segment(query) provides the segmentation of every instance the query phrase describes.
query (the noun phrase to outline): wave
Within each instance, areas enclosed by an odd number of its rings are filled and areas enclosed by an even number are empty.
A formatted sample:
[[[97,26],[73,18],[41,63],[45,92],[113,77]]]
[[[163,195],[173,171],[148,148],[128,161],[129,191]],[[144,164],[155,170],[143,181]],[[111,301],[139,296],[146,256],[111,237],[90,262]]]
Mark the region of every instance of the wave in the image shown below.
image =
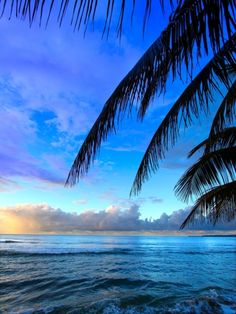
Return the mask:
[[[191,298],[174,304],[158,305],[154,306],[148,305],[129,305],[123,306],[120,301],[114,302],[110,302],[108,301],[95,304],[87,307],[75,306],[74,307],[65,305],[63,306],[47,307],[38,309],[29,309],[22,311],[14,311],[15,314],[22,314],[26,313],[35,314],[33,313],[52,314],[61,313],[65,314],[69,313],[92,314],[97,314],[95,313],[104,314],[158,314],[197,314],[201,313],[210,314],[236,314],[236,295],[218,295],[215,290],[211,290],[208,294],[194,298]]]
[[[25,243],[23,241],[17,240],[6,239],[2,239],[1,238],[0,243]]]
[[[88,278],[68,278],[64,275],[61,275],[59,280],[57,277],[49,276],[43,278],[35,277],[22,280],[12,279],[0,283],[0,289],[10,291],[16,289],[28,289],[34,286],[34,289],[45,293],[49,290],[52,297],[57,297],[61,293],[61,289],[65,289],[69,295],[73,291],[81,291],[85,289],[88,293],[96,291],[107,291],[111,289],[122,290],[122,289],[132,291],[132,295],[124,295],[121,301],[125,304],[145,304],[150,303],[155,296],[154,290],[155,291],[164,289],[173,291],[179,288],[182,289],[188,289],[190,285],[176,282],[162,281],[156,281],[149,279],[134,279],[125,277],[120,277],[94,278],[96,279]],[[162,300],[167,298],[162,296]],[[31,298],[29,293],[28,299]]]
[[[211,251],[203,251],[205,252],[199,251],[189,251],[183,252],[179,251],[181,252],[176,252],[176,254],[191,255],[206,255],[219,254],[223,255],[221,254],[235,254],[236,252],[236,250],[228,250],[224,251],[220,250],[213,250]]]
[[[220,295],[213,289],[207,292],[209,293],[193,298],[191,298],[175,303],[169,299],[168,304],[162,305],[158,302],[158,304],[154,305],[149,305],[153,302],[148,302],[144,305],[140,305],[142,306],[132,304],[132,300],[130,301],[131,305],[123,306],[118,303],[95,305],[94,307],[80,310],[79,313],[83,314],[87,313],[118,314],[173,314],[197,314],[201,313],[208,314],[236,314],[236,295],[231,294],[225,295]]]
[[[50,256],[55,255],[53,256],[68,255],[83,255],[87,256],[98,255],[130,255],[140,253],[131,249],[113,249],[107,250],[103,249],[99,250],[82,250],[79,248],[74,249],[60,248],[43,248],[31,249],[14,247],[13,249],[4,249],[0,250],[1,257],[2,256]],[[175,255],[205,255],[203,256],[215,254],[217,253],[223,255],[232,254],[236,254],[236,250],[231,250],[223,252],[221,251],[207,253],[199,252],[176,252]],[[6,243],[6,244],[10,243],[14,244],[15,243],[25,243],[25,242],[10,240],[1,240],[0,243]]]
[[[184,314],[196,313],[217,314],[232,314],[236,313],[236,295],[220,295],[215,291],[217,290],[211,289],[208,294],[187,300],[179,303],[163,312],[163,313]]]
[[[22,240],[8,239],[0,239],[0,244],[23,244],[21,243],[26,244],[32,244],[39,243],[39,241],[26,240]]]
[[[31,250],[23,250],[25,249],[20,250],[14,249],[16,250],[0,250],[1,257],[2,256],[37,256],[66,255],[87,255],[85,256],[92,255],[124,255],[131,254],[132,250],[128,249],[121,249],[103,250],[99,250],[87,251],[89,250],[83,251],[78,249],[72,250],[74,249],[38,249],[37,251]]]

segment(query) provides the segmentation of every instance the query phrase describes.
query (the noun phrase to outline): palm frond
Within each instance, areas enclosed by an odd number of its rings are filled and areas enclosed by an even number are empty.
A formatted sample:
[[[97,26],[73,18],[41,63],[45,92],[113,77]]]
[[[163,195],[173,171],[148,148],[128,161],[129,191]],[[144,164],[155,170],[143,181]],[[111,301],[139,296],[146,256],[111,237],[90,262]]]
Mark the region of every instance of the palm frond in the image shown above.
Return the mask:
[[[236,179],[236,147],[230,147],[228,148],[220,149],[202,156],[193,166],[188,169],[178,182],[175,187],[175,191],[177,195],[181,199],[186,202],[194,195],[199,196],[203,194],[210,188],[213,186],[220,185],[224,184]]]
[[[222,131],[215,134],[211,137],[211,143],[210,148],[207,152],[213,151],[224,148],[236,146],[236,127],[230,127],[222,130]],[[194,147],[189,153],[188,156],[189,158],[193,156],[196,152],[203,148],[204,150],[207,145],[208,147],[209,138],[207,138],[199,144]]]
[[[119,12],[117,21],[116,22],[118,36],[121,36],[123,28],[125,14],[129,14],[131,21],[133,17],[136,5],[136,0],[132,0],[132,2],[125,0],[118,1],[114,0],[101,1],[97,0],[61,0],[57,1],[53,0],[8,0],[0,0],[0,10],[1,16],[6,15],[11,19],[14,16],[28,20],[30,25],[37,20],[38,20],[40,24],[47,24],[52,14],[56,18],[60,26],[67,15],[69,15],[71,25],[76,29],[80,29],[82,26],[86,30],[89,23],[94,23],[95,18],[98,7],[102,5],[104,6],[104,16],[105,20],[104,29],[104,33],[109,33],[113,17],[114,17],[114,11]],[[145,27],[147,20],[151,12],[153,0],[146,0],[143,18],[143,29]],[[160,0],[162,8],[164,8],[164,4],[162,0]],[[170,0],[172,7],[174,1]],[[176,0],[177,4],[180,0]]]
[[[231,124],[235,121],[236,115],[236,80],[234,80],[233,84],[232,84],[224,98],[215,115],[212,124],[207,144],[205,148],[205,153],[207,153],[211,148],[212,143],[214,143],[214,137],[218,134],[224,129],[227,124]]]
[[[151,173],[157,171],[159,164],[159,160],[163,159],[168,148],[175,144],[179,135],[179,131],[181,124],[186,129],[192,122],[194,117],[198,118],[201,111],[208,112],[209,103],[213,101],[213,91],[218,91],[218,85],[220,81],[227,88],[230,86],[232,73],[236,73],[236,61],[234,55],[236,51],[236,32],[232,37],[222,48],[209,62],[193,80],[177,100],[161,123],[154,135],[143,157],[138,170],[131,190],[131,194],[137,194],[141,189],[143,183],[150,177]]]
[[[159,62],[155,71],[155,67],[146,89],[140,98],[141,102],[139,113],[140,118],[143,119],[144,116],[149,105],[158,91],[162,92],[165,87],[168,72],[171,70],[174,79],[177,74],[181,76],[182,68],[182,63],[184,63],[191,78],[192,70],[193,50],[195,44],[197,48],[197,56],[201,57],[202,46],[204,46],[205,52],[208,53],[207,29],[208,29],[210,42],[214,53],[218,52],[221,46],[221,39],[223,42],[223,31],[224,27],[218,13],[221,12],[225,18],[229,39],[235,30],[235,19],[234,14],[236,2],[232,3],[225,1],[221,2],[212,0],[210,5],[207,1],[189,1],[191,0],[181,2],[171,17],[167,29],[162,33],[163,39],[160,46],[162,46],[165,62]],[[187,26],[181,24],[183,16],[185,16],[184,22]],[[212,24],[217,25],[217,29],[211,28]],[[213,15],[211,16],[211,6],[212,4]]]
[[[208,141],[208,138],[204,140],[193,148],[189,153],[188,156],[188,158],[192,157],[195,153],[199,151],[200,149],[205,148],[206,145]],[[217,137],[218,139],[218,136]]]
[[[212,1],[210,6],[204,1],[195,1],[185,0],[182,5],[177,8],[171,18],[168,26],[146,52],[134,67],[120,83],[106,103],[103,109],[84,142],[73,164],[67,179],[66,184],[73,185],[87,172],[91,162],[93,161],[102,141],[106,139],[109,132],[114,131],[117,117],[119,122],[120,115],[132,109],[133,104],[147,97],[146,109],[150,101],[150,96],[146,97],[147,93],[151,95],[165,90],[168,75],[172,72],[173,78],[177,75],[181,75],[181,69],[183,61],[189,73],[191,70],[191,65],[193,57],[193,49],[196,44],[199,56],[204,42],[205,51],[208,51],[208,46],[206,38],[208,29],[211,45],[214,51],[218,49],[222,41],[222,34],[225,22],[224,16],[229,16],[229,26],[231,24],[230,39],[224,46],[224,55],[225,59],[217,60],[217,65],[214,69],[214,64],[207,70],[211,73],[209,82],[205,84],[201,81],[203,88],[213,85],[212,73],[217,72],[218,77],[222,77],[224,81],[227,76],[224,70],[226,62],[235,67],[235,61],[234,57],[236,34],[232,35],[231,32],[235,25],[232,23],[233,17],[231,6],[236,9],[236,2],[228,0],[223,5],[221,1]],[[199,96],[204,99],[209,89],[205,89],[202,96],[199,92]],[[219,23],[210,24],[207,22],[217,20]],[[219,63],[224,65],[219,67]],[[196,107],[193,111],[197,111]]]
[[[185,219],[180,228],[181,229],[185,228],[188,225],[193,223],[197,221],[204,222],[202,221],[207,221],[214,224],[221,220],[224,221],[230,221],[235,218],[236,214],[236,182],[234,181],[221,186],[215,187],[200,197],[196,202],[187,218]]]

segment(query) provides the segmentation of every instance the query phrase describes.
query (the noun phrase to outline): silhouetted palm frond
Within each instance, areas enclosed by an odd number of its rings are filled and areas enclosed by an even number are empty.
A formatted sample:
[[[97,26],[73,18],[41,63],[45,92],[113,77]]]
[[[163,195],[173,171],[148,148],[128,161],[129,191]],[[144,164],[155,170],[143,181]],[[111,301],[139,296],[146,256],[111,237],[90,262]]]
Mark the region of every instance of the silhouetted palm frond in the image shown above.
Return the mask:
[[[236,146],[236,127],[231,127],[224,129],[220,132],[215,134],[211,138],[211,143],[209,146],[209,138],[206,139],[196,146],[189,152],[188,156],[189,158],[193,156],[196,152],[203,148],[205,151],[205,147],[208,146],[209,148],[208,152],[214,151],[223,148],[231,147]]]
[[[227,126],[227,124],[231,124],[235,121],[236,117],[236,80],[235,80],[228,90],[227,93],[224,98],[216,113],[212,123],[210,132],[207,144],[205,148],[205,152],[207,153],[210,149],[212,144],[212,138],[213,138]]]
[[[0,0],[0,9],[1,15],[7,15],[9,19],[13,16],[28,20],[31,25],[34,21],[38,19],[40,24],[43,23],[47,24],[51,16],[55,16],[60,26],[68,13],[68,15],[74,29],[79,29],[83,26],[86,29],[89,23],[94,21],[98,7],[103,5],[105,18],[104,32],[109,32],[112,20],[114,17],[114,11],[119,12],[118,16],[117,27],[118,36],[122,33],[125,14],[129,13],[131,20],[134,14],[136,4],[136,0],[129,1],[127,0],[107,0],[104,6],[104,1],[94,0],[9,0]],[[209,33],[210,39],[213,45],[217,44],[217,39],[220,33],[223,34],[221,26],[219,24],[222,12],[226,18],[226,29],[229,34],[232,30],[232,26],[236,26],[232,15],[235,8],[235,0],[197,0],[178,0],[174,1],[170,0],[172,7],[177,4],[177,8],[172,16],[170,21],[176,22],[176,15],[180,16],[182,25],[189,27],[199,16],[203,11],[207,18],[202,17],[201,31],[206,31],[206,24],[209,28]],[[146,0],[143,18],[143,27],[145,27],[146,22],[151,12],[153,0]],[[177,28],[174,34],[176,37],[181,28]],[[164,1],[160,0],[162,8],[164,8]],[[203,41],[207,42],[206,36]],[[193,31],[198,31],[197,28]]]
[[[215,187],[203,195],[197,200],[190,213],[183,223],[180,228],[182,229],[191,223],[193,223],[200,220],[200,222],[204,221],[208,221],[214,224],[220,220],[225,221],[229,221],[235,218],[236,214],[236,182],[234,181],[221,186]]]
[[[179,135],[180,126],[187,127],[191,124],[194,118],[198,118],[201,111],[208,112],[209,103],[213,101],[213,91],[219,91],[218,85],[220,81],[228,89],[231,85],[231,77],[236,74],[236,61],[235,57],[236,47],[236,33],[233,36],[214,57],[201,71],[188,86],[174,104],[168,113],[165,117],[155,133],[143,157],[138,170],[132,187],[131,194],[137,194],[141,189],[143,183],[150,177],[151,173],[157,171],[159,164],[159,160],[163,159],[168,148],[175,144]],[[227,115],[231,115],[230,111]]]
[[[43,24],[47,25],[52,15],[56,18],[60,27],[67,14],[71,24],[76,29],[84,28],[86,30],[90,22],[93,23],[99,6],[104,9],[105,24],[104,25],[104,32],[108,34],[111,26],[112,20],[114,17],[114,11],[116,11],[118,17],[116,24],[117,33],[120,37],[122,33],[125,14],[129,14],[130,19],[132,20],[135,10],[136,4],[136,0],[128,1],[130,0],[108,0],[106,1],[92,0],[17,0],[0,0],[0,10],[1,16],[6,15],[11,19],[13,16],[28,20],[30,25],[37,20],[39,21],[40,25]],[[143,17],[143,29],[144,29],[148,18],[151,12],[153,0],[145,0],[144,3],[145,7]],[[183,1],[181,0],[174,1],[169,0],[173,8],[173,1],[177,5]],[[164,9],[164,2],[160,0],[162,8]]]
[[[235,67],[235,61],[233,53],[235,50],[235,34],[232,35],[235,29],[234,16],[234,9],[236,9],[236,1],[211,1],[209,6],[209,1],[194,1],[186,0],[180,5],[179,5],[170,18],[168,26],[146,52],[134,67],[120,83],[106,103],[103,109],[84,142],[72,166],[66,183],[70,185],[74,184],[87,172],[91,162],[93,161],[102,141],[105,140],[110,132],[115,130],[116,118],[118,118],[127,111],[130,112],[134,103],[141,101],[140,117],[142,117],[145,113],[150,101],[157,92],[164,92],[168,76],[171,72],[174,79],[177,74],[181,76],[183,63],[190,75],[192,71],[193,50],[196,45],[197,51],[197,56],[200,56],[203,49],[208,52],[209,42],[214,52],[218,52],[223,41],[224,25],[227,25],[228,36],[232,39],[227,44],[233,46],[225,52],[225,57],[228,53],[227,66]],[[217,76],[225,76],[225,65],[226,61],[222,59],[217,61],[217,65],[225,63],[223,67],[217,67]],[[210,80],[212,81],[212,73],[215,69],[211,70]],[[207,39],[208,33],[209,41]]]
[[[176,185],[175,189],[177,196],[181,198],[185,202],[194,196],[192,195],[200,196],[213,186],[225,184],[230,182],[236,179],[236,147],[230,147],[228,148],[220,149],[209,153],[204,155],[191,167],[186,172],[181,178]]]
[[[188,216],[181,226],[182,230],[187,225],[198,220],[206,220],[215,223],[222,218],[229,221],[235,217],[236,213],[236,192],[235,188],[236,180],[236,127],[229,127],[211,136],[211,144],[208,143],[209,138],[203,141],[192,150],[189,155],[191,156],[202,148],[208,147],[208,150],[205,149],[202,157],[191,167],[190,167],[178,182],[175,188],[176,194],[185,201],[188,201],[194,195],[199,197]]]

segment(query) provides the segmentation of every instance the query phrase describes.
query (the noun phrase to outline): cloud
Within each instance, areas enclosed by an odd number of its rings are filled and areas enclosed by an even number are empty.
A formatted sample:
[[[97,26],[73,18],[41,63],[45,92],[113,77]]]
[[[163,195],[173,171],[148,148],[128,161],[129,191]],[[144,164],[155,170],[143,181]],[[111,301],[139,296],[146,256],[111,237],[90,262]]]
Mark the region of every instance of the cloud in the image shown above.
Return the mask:
[[[162,203],[163,201],[163,199],[161,198],[156,197],[152,196],[148,198],[152,203]]]
[[[101,40],[101,34],[96,32],[88,32],[85,39],[78,34],[74,34],[69,26],[62,29],[50,25],[46,31],[35,26],[31,29],[25,24],[18,20],[8,21],[4,16],[1,20],[0,36],[4,41],[4,46],[0,51],[0,99],[1,105],[0,112],[1,116],[0,135],[0,175],[7,180],[17,176],[24,180],[30,178],[44,182],[55,183],[64,183],[71,164],[86,134],[91,127],[101,109],[103,103],[126,72],[133,64],[140,54],[140,50],[124,38],[121,45],[116,39]],[[84,180],[88,182],[102,181],[103,170],[96,174],[96,169]],[[95,167],[104,169],[104,165],[95,165]],[[63,159],[67,166],[62,165]],[[58,169],[57,164],[61,165]]]
[[[73,204],[78,205],[83,205],[87,204],[87,200],[85,199],[77,199],[79,200],[75,200],[74,199]]]
[[[149,203],[158,204],[163,203],[164,200],[161,198],[155,196],[143,197],[135,197],[135,201],[130,198],[119,198],[115,196],[114,191],[116,190],[112,189],[109,189],[101,194],[100,197],[102,199],[110,200],[112,202],[119,205],[120,206],[125,208],[135,203],[136,204],[140,206],[144,204],[145,203]]]
[[[1,120],[0,129],[0,147],[0,157],[1,161],[0,166],[0,173],[2,180],[11,181],[10,177],[15,177],[17,176],[36,179],[42,181],[54,183],[62,183],[62,178],[59,174],[54,174],[50,171],[45,169],[40,163],[38,159],[33,156],[29,151],[29,147],[37,142],[36,127],[35,122],[31,120],[29,113],[25,110],[21,108],[15,108],[9,105],[3,104],[0,109]]]
[[[28,105],[32,108],[51,108],[57,112],[59,119],[66,120],[66,116],[69,114],[71,119],[80,119],[80,115],[73,115],[75,110],[83,106],[83,101],[88,106],[87,102],[92,102],[98,104],[103,104],[117,84],[137,60],[141,53],[141,49],[128,42],[124,36],[121,44],[116,38],[110,38],[109,42],[101,39],[101,34],[95,30],[87,33],[85,38],[77,33],[75,34],[70,27],[59,28],[54,26],[49,26],[46,32],[42,29],[35,27],[30,28],[26,25],[19,21],[15,20],[10,23],[7,19],[3,18],[1,22],[0,34],[4,41],[4,45],[0,52],[0,73],[6,74],[10,74],[14,79],[22,88],[22,92],[28,101]],[[64,112],[62,106],[58,105],[58,95],[71,107],[70,114],[68,108]],[[91,121],[91,117],[84,122]],[[90,106],[91,112],[94,106]],[[81,102],[79,105],[78,101],[78,97]]]
[[[119,152],[144,152],[144,148],[138,147],[140,146],[134,146],[130,145],[126,144],[128,145],[119,146],[115,147],[107,145],[105,145],[105,148],[108,150]]]
[[[88,210],[80,214],[73,212],[66,212],[58,208],[54,208],[44,204],[28,204],[9,207],[0,207],[0,233],[30,233],[51,232],[56,233],[90,231],[110,231],[121,232],[127,231],[150,232],[158,232],[167,231],[171,232],[178,231],[180,225],[190,210],[189,208],[175,211],[169,215],[163,213],[159,219],[152,220],[146,219],[141,219],[139,205],[133,203],[127,208],[122,208],[111,204],[107,209],[99,211]],[[219,224],[214,228],[210,225],[202,225],[191,229],[194,230],[218,230],[227,231],[236,229],[235,220],[227,224]]]
[[[0,177],[0,193],[5,192],[13,192],[20,189],[20,187],[18,183],[16,181],[7,179],[5,178]]]

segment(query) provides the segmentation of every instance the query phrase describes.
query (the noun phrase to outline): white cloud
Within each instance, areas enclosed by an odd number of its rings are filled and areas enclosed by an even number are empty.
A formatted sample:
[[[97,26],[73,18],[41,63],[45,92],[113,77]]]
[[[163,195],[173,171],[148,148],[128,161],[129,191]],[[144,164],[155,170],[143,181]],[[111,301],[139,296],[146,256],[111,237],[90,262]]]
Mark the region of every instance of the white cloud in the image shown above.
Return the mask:
[[[15,191],[20,189],[20,187],[18,183],[16,181],[7,179],[5,178],[0,177],[0,193],[5,192],[15,192]]]
[[[73,204],[78,205],[83,205],[87,204],[87,200],[85,199],[76,199],[78,200],[74,200],[73,203]]]
[[[50,232],[58,233],[69,232],[92,231],[136,231],[143,232],[154,231],[158,232],[165,231],[178,231],[180,225],[191,209],[184,209],[175,211],[169,215],[163,213],[160,218],[155,220],[141,219],[138,205],[134,203],[127,208],[122,208],[115,205],[110,205],[107,209],[99,211],[88,210],[80,214],[73,212],[66,212],[60,209],[51,207],[46,204],[26,204],[8,207],[0,207],[0,233],[23,232],[29,233]],[[218,230],[235,230],[236,226],[235,221],[227,224],[218,224],[215,229]],[[200,225],[197,229],[208,230],[213,230],[212,225]]]
[[[139,50],[123,38],[122,45],[115,39],[107,41],[101,39],[101,34],[96,32],[88,32],[86,38],[72,31],[69,27],[59,28],[51,25],[46,31],[35,26],[30,29],[26,23],[16,20],[8,21],[4,16],[1,20],[0,35],[5,44],[0,51],[0,97],[1,105],[0,112],[1,116],[0,135],[0,156],[1,160],[0,175],[6,179],[16,176],[50,182],[64,183],[71,164],[80,146],[85,135],[91,127],[101,109],[103,104],[121,78],[135,62],[140,54]],[[110,163],[105,165],[96,163],[94,169],[84,181],[89,182],[103,182],[103,172],[111,170],[113,165]],[[67,165],[63,165],[63,160]],[[54,167],[59,164],[59,168]]]

